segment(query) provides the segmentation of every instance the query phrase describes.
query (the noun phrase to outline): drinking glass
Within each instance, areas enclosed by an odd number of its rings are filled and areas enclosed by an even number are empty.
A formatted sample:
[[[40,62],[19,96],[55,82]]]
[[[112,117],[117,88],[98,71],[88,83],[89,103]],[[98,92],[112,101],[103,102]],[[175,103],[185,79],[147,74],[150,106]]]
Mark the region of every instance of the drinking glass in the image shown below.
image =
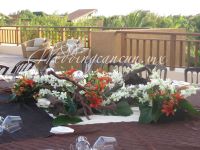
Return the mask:
[[[115,137],[112,137],[100,136],[96,141],[93,146],[93,150],[115,150],[117,146],[117,141]]]
[[[82,136],[79,136],[76,140],[76,150],[91,150],[90,147],[90,146],[89,142],[88,142],[86,137]]]
[[[10,133],[13,133],[21,129],[22,127],[22,120],[20,116],[7,116],[4,120],[2,124],[2,128],[5,130]]]

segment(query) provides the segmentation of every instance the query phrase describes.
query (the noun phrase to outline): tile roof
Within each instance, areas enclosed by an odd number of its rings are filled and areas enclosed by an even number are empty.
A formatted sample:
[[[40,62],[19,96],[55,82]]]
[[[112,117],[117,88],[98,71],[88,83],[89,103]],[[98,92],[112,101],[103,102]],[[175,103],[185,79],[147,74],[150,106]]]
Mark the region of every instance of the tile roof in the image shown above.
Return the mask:
[[[68,20],[71,21],[75,20],[83,16],[89,15],[96,12],[98,10],[96,9],[79,9],[69,14],[68,15]]]

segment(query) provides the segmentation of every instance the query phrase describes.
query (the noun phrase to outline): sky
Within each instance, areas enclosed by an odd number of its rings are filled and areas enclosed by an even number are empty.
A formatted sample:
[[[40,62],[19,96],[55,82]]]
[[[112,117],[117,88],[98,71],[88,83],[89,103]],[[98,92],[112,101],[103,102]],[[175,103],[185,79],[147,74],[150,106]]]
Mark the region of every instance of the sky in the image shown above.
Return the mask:
[[[7,15],[11,13],[16,12],[20,10],[28,9],[32,11],[43,11],[50,14],[54,13],[58,13],[59,14],[67,12],[69,13],[78,9],[97,9],[98,11],[97,15],[111,16],[114,15],[127,15],[127,14],[136,10],[149,10],[159,15],[192,15],[199,14],[200,12],[200,0],[0,0],[0,12],[3,13]]]

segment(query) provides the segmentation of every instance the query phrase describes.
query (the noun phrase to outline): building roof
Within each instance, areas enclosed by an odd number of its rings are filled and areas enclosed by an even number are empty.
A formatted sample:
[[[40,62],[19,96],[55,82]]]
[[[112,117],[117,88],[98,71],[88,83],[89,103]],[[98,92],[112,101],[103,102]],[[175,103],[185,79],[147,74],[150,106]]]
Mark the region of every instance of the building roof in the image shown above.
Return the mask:
[[[72,21],[84,16],[89,15],[96,12],[98,10],[96,9],[79,9],[69,14],[68,15],[68,20],[71,21]]]

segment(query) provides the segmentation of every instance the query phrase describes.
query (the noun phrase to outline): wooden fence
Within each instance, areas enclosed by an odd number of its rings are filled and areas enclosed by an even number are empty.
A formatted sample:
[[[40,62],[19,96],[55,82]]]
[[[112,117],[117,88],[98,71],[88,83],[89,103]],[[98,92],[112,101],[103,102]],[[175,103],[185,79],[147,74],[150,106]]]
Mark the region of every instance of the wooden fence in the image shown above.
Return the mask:
[[[83,42],[85,47],[89,47],[90,43],[90,34],[91,28],[83,27],[44,27],[20,26],[18,27],[0,27],[0,43],[15,44],[19,45],[20,44],[31,39],[42,37],[43,38],[47,38],[51,40],[51,43],[52,45],[60,41],[63,41],[67,39],[72,37],[75,38],[80,38]]]
[[[118,31],[116,32],[121,34],[121,55],[124,56],[139,56],[145,64],[147,59],[145,58],[150,56],[150,57],[158,59],[161,57],[165,57],[164,62],[165,65],[170,66],[170,70],[174,70],[175,67],[196,66],[200,65],[199,57],[200,59],[200,40],[198,40],[200,36],[200,33],[172,33],[160,32],[128,31]]]
[[[15,44],[19,45],[20,44],[31,39],[38,38],[38,37],[47,38],[51,40],[51,44],[53,45],[58,42],[61,41],[63,41],[70,38],[80,38],[83,43],[85,48],[86,47],[90,47],[91,37],[91,31],[106,30],[118,30],[133,29],[137,29],[135,28],[114,28],[94,27],[59,27],[39,26],[10,26],[8,27],[0,26],[0,43]]]
[[[52,40],[52,45],[60,41],[63,41],[70,38],[78,38],[82,40],[85,47],[90,47],[91,43],[91,31],[108,30],[116,30],[117,34],[121,34],[121,56],[140,56],[144,63],[146,63],[146,57],[150,56],[151,57],[155,57],[157,60],[160,56],[168,58],[164,60],[164,64],[171,67],[169,68],[172,70],[176,67],[195,66],[199,66],[200,64],[199,58],[200,54],[200,37],[200,33],[179,33],[157,32],[133,30],[125,30],[128,29],[137,29],[135,28],[114,28],[92,27],[56,27],[34,26],[16,26],[6,27],[0,26],[0,43],[15,44],[19,45],[20,44],[31,39],[39,37],[47,38]],[[145,36],[150,35],[152,36]]]

